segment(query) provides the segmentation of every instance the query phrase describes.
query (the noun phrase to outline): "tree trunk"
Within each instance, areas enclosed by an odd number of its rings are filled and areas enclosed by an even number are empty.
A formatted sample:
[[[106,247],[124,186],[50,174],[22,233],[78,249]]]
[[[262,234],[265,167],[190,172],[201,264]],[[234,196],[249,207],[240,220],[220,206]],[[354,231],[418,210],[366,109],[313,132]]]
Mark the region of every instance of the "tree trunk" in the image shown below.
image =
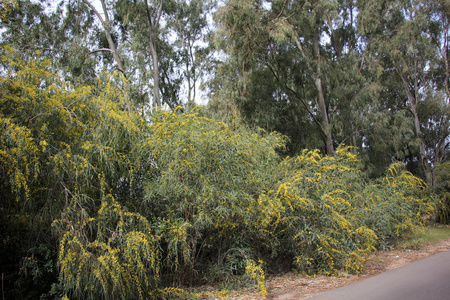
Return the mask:
[[[321,77],[320,57],[319,40],[318,34],[314,43],[314,49],[316,57],[318,63],[318,67],[317,72],[315,71],[309,62],[309,60],[304,51],[299,36],[294,32],[294,39],[296,44],[300,51],[302,56],[305,60],[307,62],[307,66],[310,72],[314,74],[315,73],[317,74],[314,79],[316,88],[318,92],[318,98],[317,103],[321,116],[321,121],[320,125],[322,132],[324,136],[324,140],[327,154],[330,155],[334,155],[334,149],[332,133],[331,128],[329,121],[325,98],[324,96]]]
[[[416,81],[414,84],[414,95],[410,88],[409,83],[403,74],[399,73],[403,83],[403,85],[410,103],[410,110],[413,116],[414,127],[416,136],[420,141],[419,145],[420,163],[423,169],[425,175],[426,181],[429,186],[433,186],[434,182],[433,181],[433,173],[426,154],[426,146],[424,142],[423,137],[420,126],[420,121],[418,115],[417,106],[418,84]]]
[[[411,103],[411,111],[413,115],[414,119],[414,124],[416,135],[419,138],[420,142],[419,147],[420,159],[421,165],[425,174],[427,184],[430,186],[434,186],[433,173],[426,154],[426,146],[423,140],[423,139],[420,127],[420,122],[418,116],[416,104],[414,101],[416,99],[410,99]]]
[[[325,138],[325,142],[326,150],[328,155],[333,155],[334,153],[334,148],[332,135],[331,128],[329,121],[328,116],[325,100],[322,87],[322,83],[320,78],[316,78],[315,80],[315,84],[318,92],[318,105],[321,116],[321,120],[322,130],[324,134]]]
[[[324,96],[322,83],[321,76],[322,76],[321,69],[321,59],[319,41],[319,37],[317,34],[314,43],[314,49],[318,64],[317,71],[317,75],[315,79],[315,83],[318,93],[318,105],[321,116],[321,120],[322,128],[325,138],[325,142],[326,150],[328,155],[334,155],[334,148],[331,127],[329,122],[328,113]]]
[[[153,17],[150,11],[149,5],[147,0],[145,0],[146,8],[147,19],[149,24],[149,40],[150,54],[152,58],[153,85],[153,101],[156,106],[161,107],[162,105],[160,94],[160,84],[159,61],[158,54],[156,48],[156,39],[158,32],[158,28],[160,19],[162,12],[162,1],[158,1],[158,4],[155,10]]]
[[[153,76],[153,94],[154,104],[156,104],[156,106],[161,107],[162,105],[160,97],[160,79],[159,70],[158,55],[154,44],[153,39],[151,39],[149,45],[150,43],[150,49],[152,60],[153,70],[152,68]]]
[[[125,74],[123,64],[121,60],[115,45],[112,38],[109,28],[109,24],[110,24],[106,5],[105,0],[101,0],[103,10],[105,17],[105,21],[104,28],[109,47],[111,50],[114,58],[117,64],[118,70],[123,74]]]
[[[355,127],[353,121],[350,121],[351,129],[351,142],[352,148],[353,146],[352,152],[356,153],[357,151],[358,146],[357,143],[357,130],[356,132]]]
[[[113,54],[114,60],[115,60],[117,64],[117,68],[121,73],[125,75],[124,70],[123,64],[120,58],[120,57],[113,40],[109,29],[110,24],[108,15],[105,1],[101,0],[104,16],[104,20],[101,15],[93,5],[87,0],[82,0],[94,13],[98,18],[102,24],[108,44],[109,48],[109,51]],[[104,50],[108,50],[106,49],[101,49]]]
[[[192,102],[195,102],[196,97],[197,79],[195,61],[194,55],[192,51],[193,47],[193,46],[190,40],[188,43],[189,47],[188,46],[189,55],[188,53],[190,63],[192,64],[192,76],[190,70],[188,70],[189,77],[192,77],[192,94],[191,91],[191,87],[189,87],[189,95],[193,94],[192,95]]]

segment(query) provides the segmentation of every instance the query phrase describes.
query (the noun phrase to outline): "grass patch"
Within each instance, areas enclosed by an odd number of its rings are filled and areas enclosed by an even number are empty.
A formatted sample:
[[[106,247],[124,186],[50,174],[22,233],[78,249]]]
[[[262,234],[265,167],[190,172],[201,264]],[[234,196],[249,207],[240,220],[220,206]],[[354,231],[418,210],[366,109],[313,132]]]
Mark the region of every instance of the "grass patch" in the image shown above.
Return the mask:
[[[417,228],[415,235],[400,242],[399,247],[405,249],[417,249],[425,245],[437,242],[444,239],[450,238],[450,226],[440,225],[432,225],[425,227]]]

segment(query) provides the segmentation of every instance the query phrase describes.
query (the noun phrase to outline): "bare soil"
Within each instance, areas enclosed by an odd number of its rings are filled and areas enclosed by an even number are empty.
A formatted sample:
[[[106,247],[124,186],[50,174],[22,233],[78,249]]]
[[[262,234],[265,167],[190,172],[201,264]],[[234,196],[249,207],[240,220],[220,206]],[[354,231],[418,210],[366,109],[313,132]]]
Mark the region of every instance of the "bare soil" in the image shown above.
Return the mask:
[[[266,287],[268,291],[268,295],[264,298],[263,296],[257,294],[257,288],[253,287],[241,290],[233,294],[225,299],[248,300],[264,299],[279,300],[297,300],[306,299],[326,291],[347,285],[376,275],[386,271],[394,269],[429,256],[445,251],[450,250],[450,238],[434,243],[425,245],[417,249],[411,250],[400,250],[378,251],[369,256],[365,264],[365,270],[362,274],[356,275],[347,275],[340,277],[331,277],[322,275],[312,278],[305,277],[299,274],[289,273],[283,275],[270,277],[266,279]]]

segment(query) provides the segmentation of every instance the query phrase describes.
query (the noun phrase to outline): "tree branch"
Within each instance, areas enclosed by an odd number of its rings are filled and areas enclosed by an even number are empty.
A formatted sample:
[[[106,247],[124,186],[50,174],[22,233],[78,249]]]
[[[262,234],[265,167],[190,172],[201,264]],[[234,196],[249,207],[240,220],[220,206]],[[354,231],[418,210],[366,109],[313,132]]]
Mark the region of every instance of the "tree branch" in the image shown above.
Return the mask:
[[[285,9],[287,4],[288,0],[285,0],[283,4],[283,6],[280,12],[276,18],[277,19],[279,19],[284,12]]]
[[[90,52],[89,53],[89,54],[93,54],[99,52],[103,52],[103,51],[112,53],[113,55],[113,51],[111,49],[107,48],[102,48],[94,50]]]
[[[94,13],[97,16],[104,27],[105,29],[107,25],[101,15],[95,7],[96,6],[94,6],[87,0],[82,0]]]

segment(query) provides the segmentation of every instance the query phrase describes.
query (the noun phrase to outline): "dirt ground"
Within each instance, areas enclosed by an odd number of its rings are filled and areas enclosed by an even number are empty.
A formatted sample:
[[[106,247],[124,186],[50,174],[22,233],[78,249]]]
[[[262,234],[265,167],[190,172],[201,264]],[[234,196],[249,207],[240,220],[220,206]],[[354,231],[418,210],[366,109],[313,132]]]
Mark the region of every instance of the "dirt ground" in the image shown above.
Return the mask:
[[[326,291],[350,284],[370,277],[402,266],[415,261],[450,249],[450,238],[436,243],[426,245],[414,250],[402,250],[380,251],[373,254],[367,259],[364,272],[358,276],[352,275],[345,277],[338,277],[318,276],[314,278],[306,278],[298,274],[290,273],[281,276],[271,277],[267,278],[266,283],[268,294],[265,299],[278,300],[299,300],[308,298]],[[244,290],[238,291],[238,295],[228,297],[225,299],[242,300],[249,300],[264,299],[261,295],[257,295],[256,287]]]

